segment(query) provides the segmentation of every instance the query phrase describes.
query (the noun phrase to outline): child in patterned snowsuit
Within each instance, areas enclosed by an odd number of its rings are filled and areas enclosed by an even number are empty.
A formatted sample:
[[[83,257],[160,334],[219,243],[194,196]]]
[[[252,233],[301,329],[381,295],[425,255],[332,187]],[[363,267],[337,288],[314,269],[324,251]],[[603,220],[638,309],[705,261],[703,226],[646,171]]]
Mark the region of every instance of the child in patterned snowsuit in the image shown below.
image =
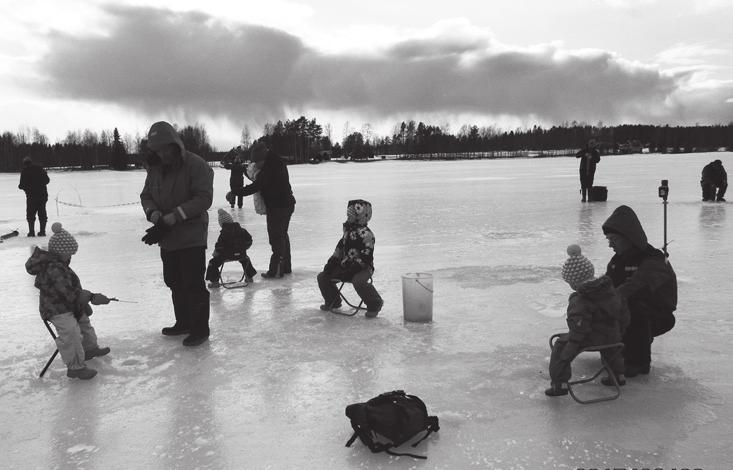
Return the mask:
[[[332,255],[317,278],[319,287],[325,302],[321,307],[322,311],[341,307],[341,299],[337,288],[331,279],[336,279],[352,283],[357,293],[367,306],[366,316],[372,318],[377,316],[383,305],[383,301],[374,286],[369,281],[374,271],[373,256],[375,241],[374,235],[367,225],[372,215],[372,205],[367,201],[359,199],[349,201],[347,205],[347,219],[343,226],[343,234]]]
[[[567,310],[567,323],[570,331],[559,338],[555,343],[551,353],[549,371],[552,386],[544,392],[550,397],[568,394],[567,383],[571,376],[571,363],[584,347],[615,343],[620,343],[623,332],[629,322],[630,317],[627,307],[617,294],[609,277],[605,275],[599,278],[594,278],[594,268],[591,262],[581,254],[579,245],[571,245],[566,249],[569,256],[563,267],[562,274],[563,278],[575,292],[570,295]],[[623,355],[617,350],[606,349],[601,351],[601,355],[610,365],[620,386],[625,384]],[[610,377],[602,380],[605,385],[611,385]]]
[[[57,222],[52,225],[53,234],[49,240],[47,252],[37,247],[25,264],[28,273],[35,276],[35,285],[40,291],[39,309],[43,319],[52,323],[56,328],[58,335],[55,341],[63,361],[67,366],[67,377],[88,380],[96,375],[96,370],[86,367],[85,361],[98,356],[103,356],[111,352],[109,347],[99,348],[95,331],[88,317],[93,313],[89,303],[96,305],[107,304],[111,301],[105,295],[91,292],[82,288],[78,277],[69,265],[71,257],[77,252],[78,244],[74,238]]]

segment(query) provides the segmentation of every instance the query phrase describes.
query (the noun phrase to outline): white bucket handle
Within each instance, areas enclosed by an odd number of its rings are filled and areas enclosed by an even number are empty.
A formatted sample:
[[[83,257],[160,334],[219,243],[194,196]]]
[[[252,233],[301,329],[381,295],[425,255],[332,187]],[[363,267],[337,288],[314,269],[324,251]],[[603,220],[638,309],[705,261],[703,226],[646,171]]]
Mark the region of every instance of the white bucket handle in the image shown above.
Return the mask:
[[[426,290],[431,293],[433,293],[433,290],[429,288],[422,283],[421,283],[419,279],[415,278],[417,279],[414,279],[417,284],[418,284]]]

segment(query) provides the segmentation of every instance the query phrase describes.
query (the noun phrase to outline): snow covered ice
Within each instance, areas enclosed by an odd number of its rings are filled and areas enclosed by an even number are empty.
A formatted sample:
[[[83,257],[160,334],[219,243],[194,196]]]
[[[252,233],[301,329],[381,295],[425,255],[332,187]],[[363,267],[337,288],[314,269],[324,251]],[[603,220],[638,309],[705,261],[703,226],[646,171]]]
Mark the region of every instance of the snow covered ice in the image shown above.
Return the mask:
[[[21,236],[0,243],[3,324],[0,345],[0,450],[3,468],[167,469],[172,468],[292,469],[409,468],[435,469],[658,468],[729,469],[733,436],[733,324],[731,278],[733,239],[726,204],[701,203],[699,180],[703,165],[717,158],[733,170],[733,153],[608,156],[598,166],[595,184],[609,186],[608,203],[580,203],[576,158],[425,162],[390,161],[290,166],[291,178],[297,203],[290,230],[294,274],[277,281],[256,280],[244,289],[211,291],[211,341],[193,349],[181,346],[181,337],[163,337],[159,330],[174,321],[169,291],[164,284],[158,250],[139,241],[148,225],[137,202],[145,171],[50,172],[49,223],[60,220],[81,245],[71,264],[87,289],[134,302],[97,306],[91,319],[102,344],[112,347],[111,354],[88,362],[100,374],[88,382],[67,379],[59,357],[41,380],[37,376],[55,347],[38,314],[38,292],[23,266],[34,243],[47,243],[48,238],[25,238],[24,194],[17,189],[18,174],[0,174],[0,231],[19,229]],[[656,191],[661,179],[669,179],[669,252],[680,283],[677,323],[672,331],[654,341],[651,375],[629,379],[619,400],[584,406],[567,397],[549,398],[542,393],[548,385],[549,335],[566,330],[564,316],[569,288],[559,276],[567,245],[578,242],[599,273],[612,255],[600,226],[617,205],[627,204],[636,211],[652,244],[662,247],[664,210]],[[323,313],[316,278],[339,238],[348,199],[371,200],[375,212],[370,225],[376,236],[374,283],[386,303],[376,320]],[[428,461],[372,453],[358,441],[350,448],[343,447],[351,432],[344,407],[397,388],[422,397],[442,428],[413,450],[428,456]],[[423,271],[434,275],[433,324],[404,323],[402,313],[401,274]],[[231,212],[254,236],[250,257],[262,273],[270,254],[263,217],[255,214],[249,197],[243,209]],[[227,207],[228,171],[217,167],[207,257],[219,231],[214,210]],[[598,364],[597,354],[575,360],[574,374],[590,373]],[[234,263],[225,270],[236,276]]]

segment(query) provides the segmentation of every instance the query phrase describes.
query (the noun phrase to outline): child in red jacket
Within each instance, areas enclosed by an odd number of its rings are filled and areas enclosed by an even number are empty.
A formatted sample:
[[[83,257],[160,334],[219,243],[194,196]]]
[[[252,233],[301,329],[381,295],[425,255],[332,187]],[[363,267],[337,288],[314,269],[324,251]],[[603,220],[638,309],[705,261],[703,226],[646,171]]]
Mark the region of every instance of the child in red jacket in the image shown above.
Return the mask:
[[[569,256],[562,269],[562,277],[575,292],[570,295],[567,310],[567,321],[569,332],[561,336],[554,344],[551,355],[549,369],[552,386],[544,392],[549,396],[559,396],[568,394],[567,383],[571,376],[571,363],[584,347],[601,345],[621,342],[623,332],[629,322],[629,313],[625,304],[617,294],[609,277],[605,275],[599,278],[594,278],[594,268],[591,262],[581,254],[581,248],[577,245],[571,245],[566,249]],[[623,355],[617,350],[606,349],[600,353],[610,365],[620,385],[625,384]],[[611,384],[610,379],[603,379],[604,384]]]
[[[206,280],[210,281],[209,288],[216,288],[220,286],[219,269],[227,260],[236,260],[240,262],[243,268],[245,275],[245,281],[250,284],[257,273],[245,251],[252,246],[252,238],[248,231],[235,222],[230,214],[223,209],[218,209],[218,221],[221,228],[220,234],[215,245],[215,249],[209,262],[206,273]]]

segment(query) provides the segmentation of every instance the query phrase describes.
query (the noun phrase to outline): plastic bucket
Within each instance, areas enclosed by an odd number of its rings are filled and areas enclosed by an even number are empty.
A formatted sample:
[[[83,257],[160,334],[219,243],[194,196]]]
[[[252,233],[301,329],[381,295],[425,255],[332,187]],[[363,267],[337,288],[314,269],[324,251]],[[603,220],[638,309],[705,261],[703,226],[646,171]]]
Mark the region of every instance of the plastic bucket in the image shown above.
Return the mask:
[[[432,274],[426,273],[406,273],[402,278],[403,312],[405,321],[418,322],[428,322],[432,321],[433,302],[433,278]]]

